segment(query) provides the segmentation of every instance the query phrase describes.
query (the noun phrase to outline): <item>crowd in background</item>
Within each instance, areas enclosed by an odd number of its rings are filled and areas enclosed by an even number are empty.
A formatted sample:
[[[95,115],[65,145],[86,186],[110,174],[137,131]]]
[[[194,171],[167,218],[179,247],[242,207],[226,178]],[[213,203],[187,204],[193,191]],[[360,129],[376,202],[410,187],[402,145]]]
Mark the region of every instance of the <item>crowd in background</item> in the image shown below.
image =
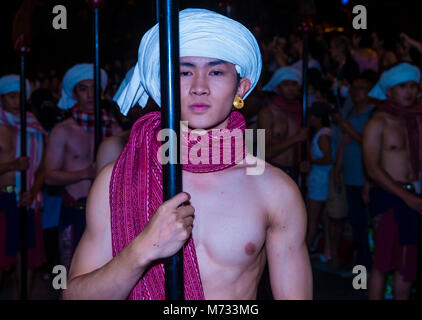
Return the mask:
[[[253,32],[260,46],[263,59],[263,70],[260,81],[253,93],[246,100],[242,110],[249,128],[266,130],[266,161],[284,171],[302,188],[308,211],[307,243],[311,257],[315,265],[324,266],[330,271],[350,270],[353,265],[364,265],[370,272],[373,264],[375,223],[370,209],[372,181],[365,167],[362,149],[362,136],[365,125],[376,113],[379,102],[369,97],[369,93],[379,80],[382,73],[403,62],[418,64],[422,55],[422,43],[403,33],[396,40],[377,32],[357,32],[350,34],[339,32],[326,32],[322,26],[316,26],[309,36],[308,95],[307,128],[302,128],[303,77],[302,73],[303,57],[303,33],[293,33],[286,37],[263,35],[260,26],[254,26]],[[43,269],[45,279],[50,279],[53,267],[61,263],[61,249],[59,242],[61,219],[62,188],[45,182],[42,188],[44,206],[35,213],[36,245],[31,254],[37,257],[32,267]],[[54,127],[71,117],[71,110],[63,110],[57,107],[62,88],[62,76],[53,68],[39,72],[30,81],[31,93],[28,107],[48,135]],[[122,116],[112,99],[126,73],[132,65],[129,61],[116,60],[112,63],[103,66],[108,75],[107,88],[102,96],[102,108],[115,119],[122,128],[127,130],[133,122]],[[2,273],[7,274],[16,271],[16,260],[3,260]],[[0,215],[1,228],[5,225],[3,216]],[[148,111],[138,111],[137,117]],[[2,228],[0,238],[6,234]]]

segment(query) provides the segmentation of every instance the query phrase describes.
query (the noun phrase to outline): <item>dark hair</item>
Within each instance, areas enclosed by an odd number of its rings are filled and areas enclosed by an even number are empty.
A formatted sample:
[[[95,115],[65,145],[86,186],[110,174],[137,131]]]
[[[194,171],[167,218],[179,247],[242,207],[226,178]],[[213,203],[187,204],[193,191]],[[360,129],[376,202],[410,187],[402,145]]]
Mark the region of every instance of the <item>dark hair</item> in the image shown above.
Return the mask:
[[[372,86],[376,84],[378,80],[378,74],[374,71],[370,69],[367,69],[353,78],[353,82],[357,80],[364,80],[369,82]]]
[[[332,108],[330,104],[324,102],[320,102],[318,101],[313,103],[309,109],[309,116],[313,115],[314,116],[322,120],[321,121],[321,122],[324,127],[328,127],[331,125],[330,116],[331,112],[332,114]]]

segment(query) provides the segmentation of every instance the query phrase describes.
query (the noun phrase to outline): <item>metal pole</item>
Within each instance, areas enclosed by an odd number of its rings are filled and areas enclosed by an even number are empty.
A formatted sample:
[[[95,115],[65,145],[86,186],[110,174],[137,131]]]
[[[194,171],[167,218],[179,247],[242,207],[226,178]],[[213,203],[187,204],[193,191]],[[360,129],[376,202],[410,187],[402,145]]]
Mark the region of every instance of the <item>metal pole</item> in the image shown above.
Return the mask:
[[[94,160],[99,146],[101,142],[102,135],[101,134],[101,123],[100,100],[100,79],[99,56],[99,9],[95,7],[93,11],[94,13],[94,23],[95,45],[95,50],[94,73],[94,93],[95,115],[95,147]]]
[[[159,0],[159,25],[160,47],[161,92],[162,129],[171,129],[179,135],[180,130],[180,89],[179,44],[179,2],[176,0]],[[183,252],[183,247],[178,253],[168,259],[165,264],[166,299],[171,300],[184,300]],[[170,163],[163,165],[163,201],[166,201],[182,191],[182,171],[180,161],[176,164]],[[170,158],[175,159],[172,155],[172,151],[179,150],[178,143],[178,139],[170,139]]]
[[[26,206],[20,206],[20,230],[21,235],[20,239],[21,263],[21,300],[27,300],[27,210]],[[21,55],[21,63],[20,86],[20,157],[27,157],[27,132],[26,128],[27,124],[26,111],[26,94],[25,71],[25,59],[24,55]],[[21,195],[27,191],[26,176],[26,170],[22,170],[20,178],[21,188]]]
[[[302,111],[301,127],[306,129],[307,125],[308,98],[308,56],[309,48],[308,44],[309,40],[309,35],[306,29],[303,38],[302,71],[303,84]],[[301,145],[301,161],[307,161],[307,141],[303,141]],[[300,179],[300,185],[303,194],[306,194],[306,174],[302,172]]]

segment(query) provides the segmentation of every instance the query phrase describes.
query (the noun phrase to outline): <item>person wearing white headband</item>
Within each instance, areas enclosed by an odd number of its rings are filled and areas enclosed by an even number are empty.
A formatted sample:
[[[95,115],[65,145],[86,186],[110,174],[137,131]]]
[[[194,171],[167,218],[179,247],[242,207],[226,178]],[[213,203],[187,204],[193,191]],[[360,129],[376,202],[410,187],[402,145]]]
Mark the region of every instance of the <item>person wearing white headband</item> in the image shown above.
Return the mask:
[[[263,88],[263,90],[272,94],[271,101],[268,105],[261,109],[258,116],[258,127],[266,129],[266,160],[281,169],[297,182],[299,177],[298,159],[300,143],[308,138],[308,131],[305,129],[301,129],[302,106],[299,100],[300,90],[302,83],[302,76],[300,72],[294,68],[290,67],[282,67],[275,72],[268,83]]]
[[[421,79],[420,69],[417,67],[408,63],[401,63],[382,73],[382,74],[378,82],[372,89],[369,94],[370,97],[380,100],[387,100],[387,93],[388,89],[405,82],[413,81],[419,83]]]
[[[180,52],[181,115],[186,130],[180,139],[182,146],[182,174],[184,191],[163,203],[161,142],[157,138],[161,131],[161,112],[150,112],[134,123],[129,141],[116,162],[108,165],[102,170],[95,181],[88,200],[88,226],[72,263],[65,299],[165,299],[164,268],[161,258],[168,258],[183,248],[184,260],[184,285],[185,299],[256,299],[259,280],[268,258],[274,299],[308,299],[312,297],[312,276],[306,247],[304,243],[306,214],[301,195],[293,182],[278,169],[268,165],[259,175],[247,175],[246,170],[250,163],[264,162],[252,156],[244,149],[222,165],[209,154],[205,158],[202,149],[200,162],[193,151],[197,145],[189,138],[197,128],[205,135],[204,143],[213,138],[211,129],[244,132],[246,125],[243,116],[232,108],[241,108],[246,97],[259,79],[261,68],[261,56],[258,45],[251,32],[238,22],[211,11],[200,9],[187,9],[179,12]],[[139,50],[139,59],[131,79],[117,100],[124,115],[136,103],[144,107],[149,95],[160,105],[159,56],[158,24],[143,36]],[[223,148],[223,153],[232,149],[234,142]],[[222,135],[224,141],[233,136]]]
[[[0,268],[10,269],[20,258],[20,246],[21,236],[19,206],[27,206],[28,229],[27,236],[27,248],[32,250],[36,254],[28,256],[28,275],[32,274],[32,269],[41,265],[44,252],[43,243],[37,240],[34,235],[42,232],[42,228],[37,226],[35,222],[39,216],[42,203],[41,189],[43,182],[43,167],[41,163],[44,152],[44,143],[47,134],[31,111],[26,111],[26,156],[22,158],[20,143],[21,129],[20,106],[21,99],[20,94],[20,75],[7,75],[0,78],[0,219],[0,227],[3,239],[0,249]],[[26,170],[26,192],[22,194],[21,173]],[[16,270],[12,272],[14,283],[18,284],[17,293],[20,283],[20,278]],[[28,80],[26,80],[26,99],[29,98],[30,88]],[[32,280],[29,275],[28,280],[30,285]]]
[[[61,218],[59,224],[60,260],[62,264],[68,267],[73,253],[85,227],[85,203],[93,180],[96,174],[96,165],[94,161],[94,138],[95,132],[94,97],[94,64],[76,64],[67,71],[62,79],[63,87],[61,97],[58,106],[62,109],[71,111],[71,117],[55,126],[50,134],[46,154],[46,182],[50,185],[63,187]],[[116,120],[102,108],[100,125],[103,139],[120,131]],[[101,82],[102,93],[106,89],[107,81],[107,74],[101,69]]]
[[[412,286],[417,275],[418,237],[420,215],[422,211],[422,198],[420,198],[420,175],[422,168],[422,107],[418,99],[420,76],[419,68],[408,63],[401,63],[384,72],[376,86],[372,89],[370,96],[382,101],[378,107],[378,112],[369,120],[364,129],[362,141],[365,169],[372,181],[371,194],[371,215],[378,219],[374,242],[374,260],[368,290],[369,299],[383,299],[384,287],[386,276],[390,271],[394,271],[394,298],[398,300],[409,299]]]
[[[90,108],[93,108],[93,102],[94,104],[93,95],[86,97],[79,89],[80,83],[83,82],[84,87],[86,83],[93,84],[94,74],[94,68],[93,64],[78,64],[67,70],[62,80],[63,86],[61,93],[61,97],[58,103],[58,107],[65,110],[70,109],[76,105],[77,103],[82,104],[88,104]],[[105,71],[101,68],[100,77],[100,86],[103,91],[106,89],[108,77]]]

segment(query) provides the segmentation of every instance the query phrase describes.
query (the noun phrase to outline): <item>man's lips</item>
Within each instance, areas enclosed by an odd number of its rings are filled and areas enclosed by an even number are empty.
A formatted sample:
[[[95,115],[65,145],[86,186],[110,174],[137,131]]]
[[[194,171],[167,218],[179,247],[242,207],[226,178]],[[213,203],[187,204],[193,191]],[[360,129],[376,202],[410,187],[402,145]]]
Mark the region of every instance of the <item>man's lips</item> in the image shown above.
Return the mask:
[[[210,105],[202,104],[192,104],[194,105],[190,105],[189,108],[194,111],[202,111],[206,110],[210,108]]]

